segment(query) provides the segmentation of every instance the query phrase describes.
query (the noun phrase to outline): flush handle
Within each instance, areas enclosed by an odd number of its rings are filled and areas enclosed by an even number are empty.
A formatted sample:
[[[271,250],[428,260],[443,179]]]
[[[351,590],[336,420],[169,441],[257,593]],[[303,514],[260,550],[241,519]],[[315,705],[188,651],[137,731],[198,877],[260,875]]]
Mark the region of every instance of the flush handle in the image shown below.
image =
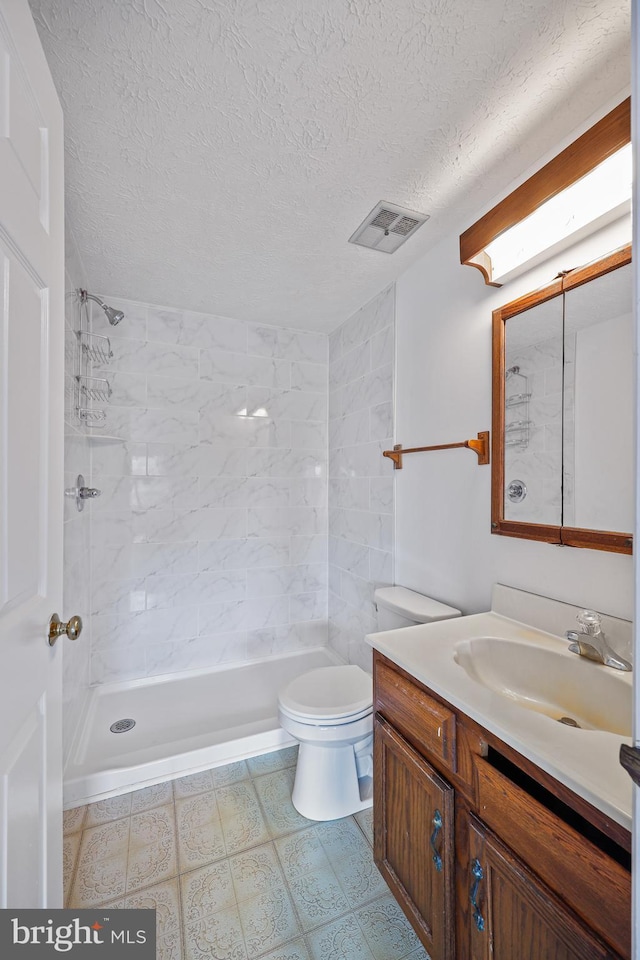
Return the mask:
[[[49,645],[53,647],[60,636],[65,635],[71,640],[76,640],[80,636],[83,625],[80,616],[74,616],[66,623],[61,621],[57,613],[54,613],[49,621],[48,640]]]

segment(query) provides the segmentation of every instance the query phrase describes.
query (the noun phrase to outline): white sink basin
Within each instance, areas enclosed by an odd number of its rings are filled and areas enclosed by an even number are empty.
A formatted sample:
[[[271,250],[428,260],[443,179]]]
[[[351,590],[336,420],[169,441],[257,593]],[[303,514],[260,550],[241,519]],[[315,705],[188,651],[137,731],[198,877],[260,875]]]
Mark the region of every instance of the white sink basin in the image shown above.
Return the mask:
[[[543,714],[559,721],[563,718],[581,729],[605,731],[623,736],[631,736],[632,710],[632,686],[622,681],[617,671],[582,658],[561,647],[555,649],[521,641],[495,637],[477,637],[456,642],[453,659],[475,682],[525,708]]]
[[[631,742],[633,675],[595,663],[570,652],[562,635],[575,621],[578,607],[500,585],[494,586],[492,611],[374,634],[367,638],[371,645],[430,690],[579,795],[628,830],[632,829],[631,782],[618,760],[621,741]],[[608,616],[604,622],[604,631],[615,651],[628,654],[631,637],[631,622]],[[563,716],[576,721],[581,730],[558,722]]]

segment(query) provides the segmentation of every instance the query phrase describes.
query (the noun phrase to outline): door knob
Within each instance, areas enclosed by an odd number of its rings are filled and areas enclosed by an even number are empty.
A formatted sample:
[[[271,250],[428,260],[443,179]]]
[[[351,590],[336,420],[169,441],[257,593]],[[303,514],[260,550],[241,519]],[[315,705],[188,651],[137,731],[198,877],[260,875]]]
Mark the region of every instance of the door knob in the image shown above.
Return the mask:
[[[59,637],[65,634],[71,640],[76,640],[80,635],[83,626],[81,618],[78,616],[71,617],[68,622],[62,622],[57,614],[58,613],[54,613],[49,621],[48,642],[50,646],[54,645]]]

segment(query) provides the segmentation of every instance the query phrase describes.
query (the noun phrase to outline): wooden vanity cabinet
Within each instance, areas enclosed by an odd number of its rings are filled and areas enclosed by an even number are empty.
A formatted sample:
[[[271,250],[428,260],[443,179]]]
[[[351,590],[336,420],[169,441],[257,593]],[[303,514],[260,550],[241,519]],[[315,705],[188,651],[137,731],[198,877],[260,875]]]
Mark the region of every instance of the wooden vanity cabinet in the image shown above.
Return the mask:
[[[586,960],[609,960],[616,955],[569,911],[534,874],[477,819],[469,814],[469,851],[471,870],[471,893],[476,907],[470,906],[468,926],[468,955],[471,960]]]
[[[631,878],[627,863],[629,835],[512,750],[457,711],[376,651],[374,655],[374,860],[433,960],[629,960],[631,953]],[[593,824],[585,815],[593,811]]]
[[[376,718],[374,765],[377,775],[374,779],[374,856],[379,869],[416,930],[432,960],[454,960],[454,792],[452,787],[384,720]]]

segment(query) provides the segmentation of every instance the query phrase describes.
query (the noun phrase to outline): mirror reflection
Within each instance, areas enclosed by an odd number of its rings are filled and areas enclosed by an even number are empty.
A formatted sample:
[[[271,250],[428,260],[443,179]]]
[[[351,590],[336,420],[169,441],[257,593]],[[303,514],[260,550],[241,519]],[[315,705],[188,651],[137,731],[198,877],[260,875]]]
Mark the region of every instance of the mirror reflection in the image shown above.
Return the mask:
[[[504,443],[505,484],[504,495],[504,517],[509,520],[558,525],[562,524],[562,360],[563,356],[562,297],[555,297],[510,318],[506,326],[505,356]]]
[[[494,449],[492,475],[492,527],[493,533],[631,553],[634,512],[633,414],[634,408],[634,350],[632,312],[632,273],[630,248],[625,248],[592,265],[576,269],[546,287],[494,311]]]
[[[632,315],[632,268],[629,264],[570,291],[565,294],[563,456],[564,468],[563,525],[592,529],[630,531],[634,524],[633,453],[633,381],[634,359]]]

